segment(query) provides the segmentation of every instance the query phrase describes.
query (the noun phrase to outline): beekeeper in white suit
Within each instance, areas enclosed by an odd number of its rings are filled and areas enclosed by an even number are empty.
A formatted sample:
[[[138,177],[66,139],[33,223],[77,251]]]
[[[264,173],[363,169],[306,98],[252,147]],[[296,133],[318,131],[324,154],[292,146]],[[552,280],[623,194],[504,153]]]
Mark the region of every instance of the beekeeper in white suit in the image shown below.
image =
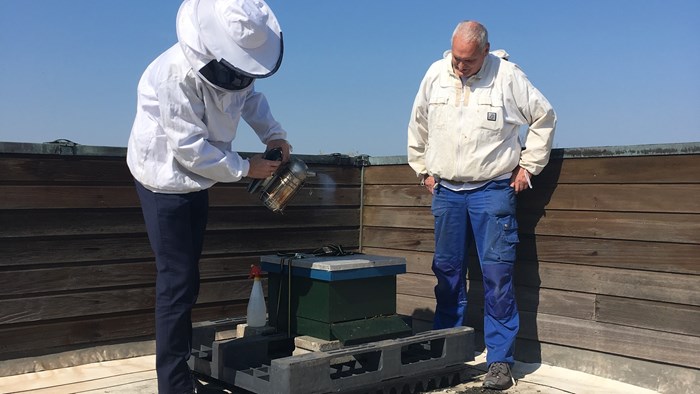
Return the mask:
[[[277,71],[282,61],[283,45],[281,28],[272,10],[262,0],[185,0],[179,10],[176,22],[178,43],[167,50],[148,66],[139,83],[137,111],[128,144],[127,164],[135,179],[150,242],[156,258],[156,362],[159,394],[197,392],[186,363],[191,351],[191,312],[199,291],[199,261],[208,214],[208,188],[218,182],[235,182],[244,177],[261,179],[271,176],[281,162],[264,160],[260,154],[246,160],[233,151],[232,145],[241,117],[251,126],[267,149],[281,148],[283,161],[288,160],[291,148],[286,139],[287,133],[273,117],[264,94],[255,91],[254,79],[269,77]]]

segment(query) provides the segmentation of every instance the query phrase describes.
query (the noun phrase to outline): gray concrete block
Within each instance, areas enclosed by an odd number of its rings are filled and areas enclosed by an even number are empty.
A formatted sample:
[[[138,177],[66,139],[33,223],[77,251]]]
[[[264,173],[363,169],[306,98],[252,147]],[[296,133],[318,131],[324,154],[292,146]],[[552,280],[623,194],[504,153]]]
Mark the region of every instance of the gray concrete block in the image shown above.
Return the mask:
[[[313,337],[309,336],[299,336],[294,338],[295,349],[295,353],[300,354],[311,352],[336,350],[342,347],[342,343],[338,340],[333,340],[331,341]]]
[[[449,329],[427,331],[408,337],[367,343],[355,346],[309,352],[305,354],[291,355],[295,344],[313,348],[336,347],[331,341],[323,341],[312,338],[301,338],[293,341],[284,334],[251,336],[222,341],[212,340],[211,351],[201,343],[197,354],[203,357],[191,363],[198,372],[255,393],[264,394],[297,394],[343,392],[355,392],[364,388],[385,387],[392,389],[439,387],[458,378],[466,362],[474,359],[474,330],[468,326]],[[197,336],[202,339],[215,337],[209,330]]]
[[[236,337],[240,338],[250,336],[262,335],[269,334],[273,334],[276,330],[275,328],[270,326],[256,327],[251,327],[244,323],[245,324],[238,324],[236,328]]]

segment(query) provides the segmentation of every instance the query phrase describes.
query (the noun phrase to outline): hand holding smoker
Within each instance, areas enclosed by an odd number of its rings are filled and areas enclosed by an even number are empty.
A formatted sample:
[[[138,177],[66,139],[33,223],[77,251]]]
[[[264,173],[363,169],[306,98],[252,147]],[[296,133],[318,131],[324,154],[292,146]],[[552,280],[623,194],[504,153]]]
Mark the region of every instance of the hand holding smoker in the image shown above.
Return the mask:
[[[265,179],[256,179],[251,182],[248,187],[248,192],[252,194],[260,193],[260,198],[263,202],[265,206],[274,212],[282,212],[288,203],[304,184],[307,177],[312,177],[316,175],[314,171],[309,171],[307,165],[301,160],[291,156],[289,161],[283,164],[277,169],[273,175]],[[264,153],[263,157],[267,160],[282,160],[282,153],[280,148],[274,148]]]

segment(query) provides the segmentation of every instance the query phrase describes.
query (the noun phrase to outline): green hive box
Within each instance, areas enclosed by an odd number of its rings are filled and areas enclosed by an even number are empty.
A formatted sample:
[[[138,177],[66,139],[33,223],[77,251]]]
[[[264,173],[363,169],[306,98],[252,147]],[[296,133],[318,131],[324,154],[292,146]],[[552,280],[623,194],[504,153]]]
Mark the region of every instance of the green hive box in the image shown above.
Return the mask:
[[[262,269],[268,272],[268,308],[269,324],[286,333],[291,320],[291,332],[295,335],[306,335],[326,340],[339,340],[345,344],[352,344],[411,335],[411,329],[396,313],[396,275],[405,272],[405,259],[372,255],[356,254],[345,256],[326,256],[300,255],[293,259],[277,256],[265,256],[261,258]],[[292,276],[288,276],[290,263]]]

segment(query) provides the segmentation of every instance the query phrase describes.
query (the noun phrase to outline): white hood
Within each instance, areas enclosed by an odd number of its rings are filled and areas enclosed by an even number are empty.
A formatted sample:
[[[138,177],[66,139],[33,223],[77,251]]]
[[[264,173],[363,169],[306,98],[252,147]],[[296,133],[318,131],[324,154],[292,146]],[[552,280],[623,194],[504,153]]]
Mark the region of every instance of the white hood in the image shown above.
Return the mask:
[[[277,70],[283,53],[281,28],[274,14],[263,0],[185,0],[179,9],[176,24],[178,40],[189,62],[195,70],[199,70],[212,60],[225,60],[239,70],[252,77],[261,78],[271,75]]]
[[[216,58],[210,53],[202,42],[199,35],[197,26],[195,22],[195,13],[194,9],[196,0],[185,0],[178,11],[176,22],[178,41],[188,61],[194,70],[198,71],[208,63]]]

